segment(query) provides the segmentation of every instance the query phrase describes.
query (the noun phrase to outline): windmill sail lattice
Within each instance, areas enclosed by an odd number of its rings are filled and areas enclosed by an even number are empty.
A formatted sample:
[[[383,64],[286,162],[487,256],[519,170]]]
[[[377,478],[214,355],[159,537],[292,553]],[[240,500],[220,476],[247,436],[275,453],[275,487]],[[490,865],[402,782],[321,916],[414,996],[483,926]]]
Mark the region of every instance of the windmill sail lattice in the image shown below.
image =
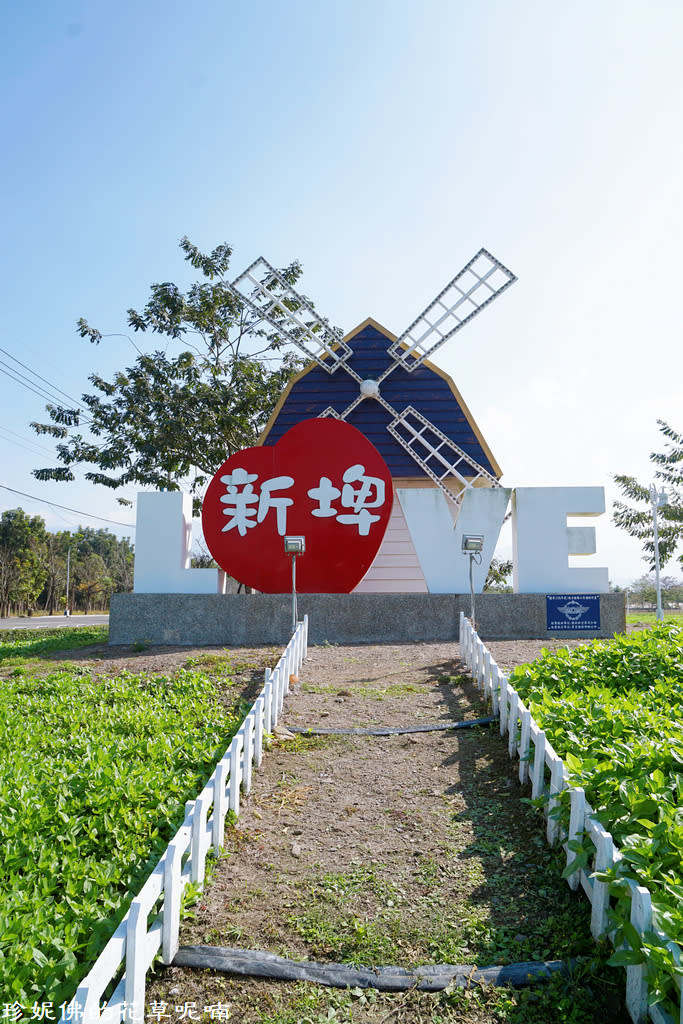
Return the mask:
[[[388,350],[407,371],[412,371],[498,296],[518,279],[509,270],[486,250],[482,248],[409,327]],[[393,371],[391,366],[384,376]]]
[[[380,385],[398,368],[411,372],[424,363],[427,358],[517,280],[516,276],[483,247],[399,337],[386,349],[393,360],[377,380],[364,380],[349,363],[352,351],[340,332],[317,314],[308,300],[297,293],[264,258],[256,261],[229,286],[235,295],[289,341],[330,374],[342,368],[359,384],[359,392],[341,413],[329,405],[320,415],[345,420],[361,402],[371,399],[383,406],[392,418],[386,429],[392,437],[451,501],[459,505],[463,492],[477,482],[493,487],[501,486],[496,478],[424,416],[410,405],[398,411],[380,393]],[[449,479],[457,481],[461,489],[457,494],[446,484]]]
[[[465,489],[482,480],[492,487],[500,487],[498,480],[454,442],[411,406],[407,406],[388,426],[387,430],[404,448],[439,487],[450,500],[458,504]],[[462,487],[462,491],[457,495],[445,484],[448,477],[455,477]]]
[[[227,287],[254,312],[267,322],[288,341],[296,346],[331,374],[352,354],[349,346],[344,342],[342,332],[316,313],[311,303],[293,289],[280,273],[263,258],[259,258]],[[345,369],[356,379],[361,380],[351,368],[345,365]]]

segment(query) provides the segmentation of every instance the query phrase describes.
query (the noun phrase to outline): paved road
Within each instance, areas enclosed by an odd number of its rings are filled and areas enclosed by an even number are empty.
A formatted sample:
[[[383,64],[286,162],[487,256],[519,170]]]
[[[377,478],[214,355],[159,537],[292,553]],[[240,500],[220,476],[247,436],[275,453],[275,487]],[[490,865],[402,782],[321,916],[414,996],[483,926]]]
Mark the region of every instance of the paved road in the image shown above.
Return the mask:
[[[75,627],[97,625],[108,625],[109,619],[109,614],[100,614],[69,616],[56,614],[52,616],[42,616],[20,617],[0,618],[0,629],[7,629],[26,628],[30,629],[51,628],[63,626]]]

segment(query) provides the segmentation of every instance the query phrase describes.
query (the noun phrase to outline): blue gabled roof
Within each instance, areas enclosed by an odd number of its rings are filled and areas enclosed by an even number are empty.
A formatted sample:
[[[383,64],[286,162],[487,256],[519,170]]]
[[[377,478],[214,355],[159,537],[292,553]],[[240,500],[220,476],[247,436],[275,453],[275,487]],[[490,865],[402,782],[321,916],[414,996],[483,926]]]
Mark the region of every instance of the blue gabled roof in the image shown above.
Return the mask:
[[[496,477],[502,474],[451,380],[428,362],[409,373],[399,365],[380,385],[380,394],[397,412],[411,405],[464,450],[473,459]],[[330,406],[340,413],[359,395],[359,384],[340,366],[332,375],[316,363],[312,363],[288,385],[260,441],[264,445],[274,445],[290,427],[303,420],[317,416]],[[371,398],[366,398],[350,413],[346,421],[361,431],[380,451],[393,477],[425,478],[424,472],[386,429],[393,418],[383,406]],[[362,379],[377,379],[393,361],[387,350],[396,337],[373,321],[367,321],[344,339],[353,351],[347,362]]]

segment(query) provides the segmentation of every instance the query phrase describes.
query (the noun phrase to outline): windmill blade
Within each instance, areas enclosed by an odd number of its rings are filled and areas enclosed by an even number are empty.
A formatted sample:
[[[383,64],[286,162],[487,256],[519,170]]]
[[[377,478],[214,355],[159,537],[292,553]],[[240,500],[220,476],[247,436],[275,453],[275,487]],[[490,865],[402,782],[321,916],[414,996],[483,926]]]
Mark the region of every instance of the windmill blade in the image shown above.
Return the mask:
[[[459,507],[461,496],[453,493],[445,482],[448,477],[454,477],[461,483],[463,491],[479,480],[486,481],[487,486],[500,487],[498,480],[430,421],[411,406],[399,412],[384,399],[377,389],[373,394],[361,394],[340,413],[329,405],[320,415],[322,417],[330,416],[343,420],[366,398],[377,400],[394,418],[387,426],[388,431],[422,469],[439,487],[450,501]]]
[[[389,432],[433,481],[439,486],[449,500],[459,506],[461,500],[444,484],[447,478],[452,475],[461,483],[464,489],[473,486],[475,481],[482,480],[490,487],[500,487],[499,481],[413,407],[409,406],[399,413],[394,412],[394,419],[387,427]]]
[[[517,280],[516,276],[486,250],[482,248],[412,324],[388,349],[396,361],[384,372],[384,378],[399,364],[408,371],[412,371],[506,289]]]
[[[340,330],[329,325],[328,321],[318,315],[309,301],[294,290],[276,269],[263,258],[259,258],[227,287],[256,314],[263,319],[287,341],[296,346],[328,372],[333,374],[341,364],[357,381],[361,379],[344,361],[351,355],[351,349],[344,341]]]

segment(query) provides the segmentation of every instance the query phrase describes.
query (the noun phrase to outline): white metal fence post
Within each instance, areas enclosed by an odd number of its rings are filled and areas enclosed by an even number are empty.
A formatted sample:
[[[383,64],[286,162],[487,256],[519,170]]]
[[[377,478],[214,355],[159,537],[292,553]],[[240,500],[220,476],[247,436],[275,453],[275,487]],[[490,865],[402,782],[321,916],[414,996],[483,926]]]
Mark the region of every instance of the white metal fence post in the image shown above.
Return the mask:
[[[639,1022],[648,1020],[648,989],[646,964],[639,964],[627,966],[626,1006],[633,1020]],[[652,930],[652,911],[651,896],[648,890],[641,886],[636,886],[632,893],[631,916],[631,923],[639,934]]]
[[[545,756],[546,750],[546,739],[545,732],[541,730],[537,733],[534,745],[534,757],[532,775],[532,799],[536,799],[542,795],[544,788]]]
[[[224,842],[224,826],[228,805],[226,790],[228,782],[229,770],[229,762],[224,758],[217,764],[214,780],[214,798],[212,832],[212,846],[217,853],[222,847]]]
[[[191,881],[201,886],[204,880],[205,870],[205,858],[206,852],[204,840],[207,819],[208,805],[208,797],[202,793],[194,803],[194,810],[192,824],[191,853],[191,864],[190,871]]]
[[[525,784],[528,780],[529,774],[530,739],[531,719],[531,711],[525,708],[521,714],[521,728],[519,754],[520,758],[519,769],[519,779],[521,784]]]
[[[265,702],[263,694],[257,698],[254,706],[255,716],[255,726],[254,741],[255,745],[254,756],[256,768],[261,766],[263,754],[263,742],[265,709]]]
[[[585,791],[580,787],[572,787],[570,795],[570,818],[568,834],[568,842],[578,842],[583,838],[585,822]],[[571,889],[576,890],[580,887],[581,870],[577,870],[566,879]],[[568,849],[567,854],[567,864],[571,863],[576,857],[577,853]]]
[[[489,650],[484,648],[483,672],[482,677],[482,685],[483,695],[485,699],[488,699],[490,686],[491,666],[491,656]]]
[[[609,884],[594,878],[592,892],[591,933],[595,939],[600,939],[604,934],[607,928],[607,913],[609,902]],[[601,828],[595,836],[594,842],[596,847],[595,868],[596,872],[606,871],[612,866],[614,846],[610,834]]]
[[[146,966],[144,959],[144,948],[147,931],[147,916],[140,898],[136,898],[132,902],[129,910],[126,935],[125,974],[125,1001],[128,1021],[132,1016],[136,1020],[142,1020],[144,1011],[145,982]]]
[[[166,965],[171,963],[178,949],[179,943],[179,929],[182,893],[181,884],[182,850],[181,844],[174,840],[169,844],[164,865],[164,897],[162,927],[162,962]]]
[[[244,742],[243,773],[244,791],[246,795],[251,791],[252,769],[252,765],[254,745],[254,716],[253,711],[245,718],[244,727]]]
[[[270,669],[265,669],[265,675],[264,698],[264,730],[267,734],[272,732],[273,718],[273,693],[272,674]]]
[[[559,793],[565,788],[563,772],[563,761],[555,754],[551,763],[550,792],[548,804],[547,839],[549,844],[554,845],[557,840],[559,835],[560,825],[559,821],[555,813],[559,806],[558,797]]]
[[[510,708],[508,724],[508,749],[510,757],[513,758],[517,750],[517,732],[518,710],[518,703],[519,699],[517,691],[513,689],[510,701]]]
[[[241,754],[243,739],[241,732],[238,732],[233,739],[230,748],[230,772],[229,795],[229,807],[235,814],[239,814],[240,802],[241,768]]]
[[[506,674],[503,674],[500,679],[499,715],[499,730],[502,738],[507,730],[508,710],[508,678]]]

